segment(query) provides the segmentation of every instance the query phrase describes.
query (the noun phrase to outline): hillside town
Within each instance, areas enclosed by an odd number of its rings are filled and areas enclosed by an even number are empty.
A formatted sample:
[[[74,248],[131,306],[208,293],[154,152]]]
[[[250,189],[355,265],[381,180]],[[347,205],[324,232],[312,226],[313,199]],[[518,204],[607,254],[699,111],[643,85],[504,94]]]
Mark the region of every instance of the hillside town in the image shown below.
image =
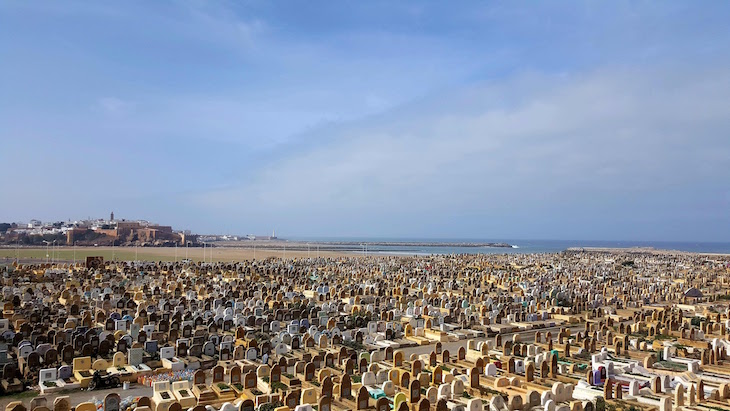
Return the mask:
[[[13,264],[2,269],[4,304],[0,324],[1,403],[9,411],[117,411],[124,410],[151,411],[337,411],[341,410],[412,411],[462,411],[725,410],[730,408],[730,342],[730,256],[593,252],[567,252],[552,254],[434,256],[414,258],[379,256],[250,260],[230,263],[114,262],[89,257],[85,263]]]
[[[155,246],[194,245],[198,243],[198,236],[191,234],[190,230],[176,231],[170,226],[156,224],[145,220],[136,220],[116,219],[112,211],[108,219],[91,219],[70,221],[46,222],[33,219],[26,223],[6,223],[0,224],[0,242],[6,244],[41,245],[47,242],[58,244],[87,246],[92,245],[134,245]]]

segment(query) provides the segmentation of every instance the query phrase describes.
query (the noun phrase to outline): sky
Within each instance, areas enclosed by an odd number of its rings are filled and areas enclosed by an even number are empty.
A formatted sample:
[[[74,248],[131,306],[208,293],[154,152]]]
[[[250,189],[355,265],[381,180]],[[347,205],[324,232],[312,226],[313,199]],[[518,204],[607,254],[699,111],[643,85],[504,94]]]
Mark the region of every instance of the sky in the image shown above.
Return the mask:
[[[427,238],[730,241],[730,2],[624,1],[589,2],[190,1],[0,1],[0,217],[1,221],[60,220],[106,217],[113,210],[118,218],[145,219],[200,233],[239,234],[276,232],[281,237],[418,237]]]

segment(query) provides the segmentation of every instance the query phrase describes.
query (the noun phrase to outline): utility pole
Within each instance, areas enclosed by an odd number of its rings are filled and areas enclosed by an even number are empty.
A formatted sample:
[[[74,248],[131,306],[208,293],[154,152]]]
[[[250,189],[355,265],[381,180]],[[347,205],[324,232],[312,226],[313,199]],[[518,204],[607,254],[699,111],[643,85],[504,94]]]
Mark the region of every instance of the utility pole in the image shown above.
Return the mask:
[[[76,241],[74,241],[73,244],[73,263],[75,266],[76,262]]]

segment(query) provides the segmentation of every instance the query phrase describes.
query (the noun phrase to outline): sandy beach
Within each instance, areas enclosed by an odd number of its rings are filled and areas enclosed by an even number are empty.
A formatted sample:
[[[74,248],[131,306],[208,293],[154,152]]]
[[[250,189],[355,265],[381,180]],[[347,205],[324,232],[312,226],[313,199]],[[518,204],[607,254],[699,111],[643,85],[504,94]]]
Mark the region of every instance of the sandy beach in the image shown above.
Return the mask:
[[[355,252],[317,251],[316,247],[311,247],[309,251],[300,249],[288,249],[252,247],[208,247],[204,249],[199,247],[133,247],[65,247],[48,248],[48,261],[54,260],[63,261],[84,261],[87,256],[102,256],[106,260],[112,260],[129,261],[133,260],[148,261],[180,261],[187,258],[193,261],[209,261],[218,262],[251,260],[255,259],[260,260],[272,257],[281,258],[288,258],[345,257],[358,257],[363,255]],[[18,258],[23,261],[29,261],[46,262],[46,247],[26,247],[10,248],[0,248],[0,260],[11,260]]]

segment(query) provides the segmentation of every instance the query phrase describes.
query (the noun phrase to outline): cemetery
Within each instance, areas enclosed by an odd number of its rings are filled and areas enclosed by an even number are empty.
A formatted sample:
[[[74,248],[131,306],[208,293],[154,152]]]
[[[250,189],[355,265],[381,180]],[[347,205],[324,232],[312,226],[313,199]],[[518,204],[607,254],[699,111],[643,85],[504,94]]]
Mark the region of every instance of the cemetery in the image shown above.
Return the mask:
[[[730,257],[716,256],[598,252],[566,252],[558,254],[476,255],[416,257],[381,256],[249,261],[230,263],[160,263],[104,262],[88,269],[84,264],[13,265],[3,268],[3,308],[0,323],[0,391],[7,411],[182,411],[319,411],[362,410],[389,411],[549,411],[730,410]],[[125,396],[127,387],[141,387],[147,395]],[[29,401],[12,397],[30,391],[38,394]]]

